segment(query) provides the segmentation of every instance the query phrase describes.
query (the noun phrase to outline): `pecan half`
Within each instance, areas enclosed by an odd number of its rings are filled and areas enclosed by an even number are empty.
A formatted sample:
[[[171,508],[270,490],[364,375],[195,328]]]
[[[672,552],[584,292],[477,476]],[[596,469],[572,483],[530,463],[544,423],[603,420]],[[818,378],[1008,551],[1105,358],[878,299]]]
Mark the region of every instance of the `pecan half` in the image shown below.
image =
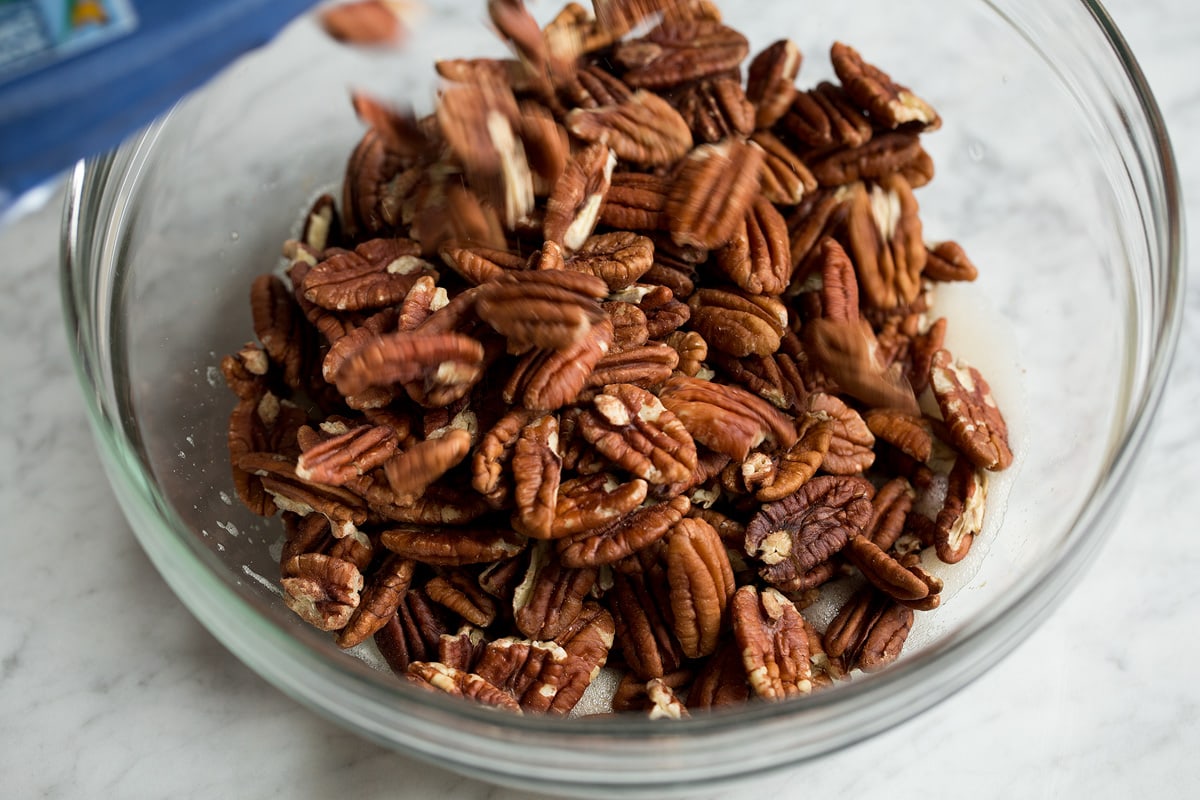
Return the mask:
[[[747,295],[722,289],[701,288],[689,298],[688,305],[691,309],[691,326],[703,336],[710,347],[739,358],[751,355],[768,356],[776,351],[787,328],[787,309],[777,298],[764,295]]]
[[[969,458],[960,455],[956,459],[948,477],[946,497],[935,521],[934,543],[939,560],[945,563],[958,563],[968,554],[975,537],[982,529],[987,493],[987,476]]]
[[[332,485],[340,485],[385,463],[396,452],[397,438],[395,433],[390,427],[365,425],[319,441],[315,446],[304,450],[297,461],[296,476],[303,480]]]
[[[606,144],[596,143],[576,153],[566,164],[547,200],[543,231],[546,241],[558,244],[565,252],[572,252],[584,244],[593,231],[610,184],[617,157]]]
[[[515,623],[520,633],[532,639],[553,640],[566,630],[582,612],[584,602],[596,582],[598,570],[594,568],[573,569],[565,566],[556,559],[550,543],[538,543],[531,550],[530,563],[521,581],[514,590],[512,601]]]
[[[790,108],[782,119],[782,127],[803,144],[820,152],[842,147],[855,148],[864,144],[872,137],[872,127],[869,120],[854,106],[841,87],[824,81],[813,89],[795,94]]]
[[[680,495],[668,501],[642,507],[601,527],[588,530],[580,534],[560,540],[558,547],[559,558],[565,566],[576,568],[594,567],[614,563],[661,539],[690,509],[690,500]]]
[[[445,389],[438,394],[439,403],[430,398],[432,405],[442,405],[463,395],[482,375],[483,349],[479,342],[460,334],[422,335],[418,333],[395,333],[373,337],[353,352],[336,371],[334,377],[338,390],[345,395],[354,395],[374,386],[386,386],[396,383],[420,383],[431,393],[433,388]],[[448,394],[453,395],[450,400],[444,397]]]
[[[624,75],[624,81],[632,87],[658,89],[696,80],[736,68],[749,52],[748,42],[741,34],[714,21],[678,21],[667,19],[645,36],[620,43],[615,49],[614,56],[628,70]]]
[[[273,275],[261,275],[251,285],[251,308],[255,333],[270,361],[282,366],[284,383],[290,387],[299,388],[305,361],[306,340],[305,319],[292,294],[280,278]]]
[[[471,436],[466,430],[453,430],[443,436],[417,443],[408,449],[391,457],[383,466],[387,482],[393,493],[389,501],[394,504],[404,506],[413,504],[424,494],[426,489],[464,459],[470,451]]]
[[[666,207],[668,199],[668,184],[665,178],[657,175],[631,172],[618,172],[613,175],[611,185],[599,213],[600,222],[618,229],[649,231],[667,229]]]
[[[755,499],[761,502],[774,502],[794,493],[810,479],[823,462],[832,442],[833,426],[830,422],[808,417],[803,423],[800,436],[793,445],[774,458],[772,477],[754,490]]]
[[[646,499],[648,492],[648,483],[640,478],[622,484],[608,472],[565,480],[560,485],[551,532],[552,538],[560,538],[600,528],[622,517],[638,508]]]
[[[615,641],[631,671],[644,680],[663,676],[677,670],[683,661],[683,654],[669,622],[669,606],[655,594],[645,575],[615,572],[611,606],[616,632]]]
[[[420,258],[421,247],[415,242],[405,239],[382,239],[365,243],[352,251],[336,251],[310,269],[303,280],[301,287],[305,299],[323,308],[335,310],[377,309],[400,302],[420,275],[433,272],[432,265]]]
[[[741,704],[750,699],[751,691],[741,653],[737,643],[731,640],[721,645],[715,653],[705,660],[688,692],[687,707],[692,710],[721,708]]]
[[[748,523],[745,534],[745,553],[761,561],[760,575],[770,583],[786,587],[842,549],[853,535],[861,534],[871,517],[873,486],[862,478],[821,476],[810,480],[795,493],[779,501],[764,506]]]
[[[525,540],[514,532],[489,528],[477,530],[461,528],[441,528],[408,525],[385,530],[381,533],[380,540],[383,546],[402,557],[437,566],[456,566],[477,563],[488,563],[513,556],[524,548]]]
[[[924,417],[908,414],[892,409],[871,409],[865,413],[864,420],[873,435],[879,440],[887,442],[905,454],[920,462],[928,462],[932,451],[932,433],[929,423]]]
[[[360,601],[344,627],[339,631],[335,641],[339,647],[349,648],[357,645],[374,635],[395,615],[412,580],[415,562],[390,556],[371,577],[360,597]]]
[[[873,509],[871,519],[862,534],[882,550],[889,550],[902,535],[916,495],[910,483],[903,476],[891,479],[878,489],[872,502]]]
[[[872,587],[868,586],[856,593],[844,604],[828,627],[823,638],[826,654],[833,659],[841,659],[846,672],[856,668],[867,672],[876,671],[894,661],[900,654],[914,619],[913,610],[895,601]]]
[[[916,123],[926,130],[936,130],[942,122],[932,107],[906,87],[896,83],[883,71],[863,60],[861,56],[854,48],[836,41],[831,48],[831,58],[834,68],[848,95],[871,115],[873,121],[885,128],[895,128],[908,123]]]
[[[605,144],[623,161],[646,167],[672,164],[689,152],[693,144],[692,133],[686,120],[664,99],[649,91],[638,90],[617,105],[573,110],[566,116],[566,126],[570,132],[584,141]]]
[[[789,418],[765,401],[737,387],[680,376],[671,379],[660,392],[662,403],[675,414],[696,441],[713,450],[739,461],[745,460],[751,450],[765,443],[772,446],[789,447],[798,439],[795,427]]]
[[[654,262],[654,244],[649,238],[627,231],[616,231],[589,237],[571,258],[564,263],[566,269],[591,275],[601,279],[613,293],[633,284],[647,272]]]
[[[522,428],[536,416],[536,412],[519,407],[508,411],[481,439],[472,456],[472,485],[475,490],[486,496],[493,505],[501,506],[511,488],[511,480],[505,469],[511,457]]]
[[[408,665],[406,676],[411,682],[426,688],[473,700],[481,704],[520,714],[521,709],[517,701],[502,689],[476,674],[463,671],[438,662],[426,662],[414,661]]]
[[[861,416],[833,394],[818,392],[809,396],[808,408],[809,412],[830,421],[833,426],[833,433],[828,453],[822,463],[822,468],[831,474],[852,475],[861,473],[875,462],[874,450],[875,438]]]
[[[436,606],[432,604],[419,588],[411,588],[403,595],[396,612],[374,636],[374,641],[391,669],[398,675],[404,675],[410,662],[431,660],[437,656],[441,637],[448,632]]]
[[[847,224],[850,251],[857,269],[858,280],[866,302],[880,309],[888,309],[913,303],[921,291],[921,274],[925,266],[926,256],[918,205],[908,182],[900,175],[887,175],[880,178],[880,184],[869,189],[857,183],[851,193]]]
[[[923,185],[932,178],[932,163],[916,135],[902,132],[893,132],[877,136],[860,146],[838,150],[809,162],[811,172],[821,186],[834,187],[860,180],[879,180],[888,175],[900,173],[906,177],[913,188]]]
[[[869,583],[894,599],[903,602],[920,601],[930,594],[930,587],[921,577],[908,569],[897,559],[882,550],[868,538],[862,535],[854,535],[843,551],[846,558],[860,570]]]
[[[697,455],[694,441],[682,422],[655,396],[647,391],[631,384],[612,384],[592,400],[592,406],[579,416],[579,431],[603,455],[617,465],[652,484],[668,484],[686,480],[695,468]]]
[[[511,463],[513,478],[513,495],[516,509],[512,517],[512,526],[519,532],[535,538],[548,538],[552,536],[552,527],[556,517],[557,497],[561,478],[562,460],[558,453],[558,418],[548,413],[523,427],[516,442]]]
[[[363,578],[357,567],[347,561],[317,553],[307,553],[293,558],[283,566],[284,577],[281,581],[286,605],[305,621],[323,631],[336,631],[345,626],[360,603],[360,591],[363,587]]]
[[[764,159],[764,152],[756,145],[732,139],[720,143],[702,145],[692,150],[679,168],[670,190],[665,211],[673,240],[678,244],[711,249],[721,246],[730,240],[759,187],[759,175]]]
[[[534,348],[559,350],[570,347],[586,336],[593,326],[602,320],[603,313],[597,301],[606,295],[605,282],[592,275],[562,270],[511,272],[499,276],[479,287],[476,302],[478,316],[506,338],[510,352],[522,353]]]
[[[734,284],[751,294],[779,295],[788,287],[792,266],[788,233],[785,221],[770,201],[761,195],[755,198],[729,242],[717,251],[717,265]]]
[[[714,528],[702,519],[684,518],[675,525],[667,537],[667,573],[674,630],[684,655],[690,658],[699,658],[715,651],[724,622],[727,605],[735,590],[734,576],[722,541]]]
[[[479,586],[474,576],[461,571],[450,571],[430,579],[424,586],[425,595],[432,601],[448,609],[466,622],[481,627],[486,627],[492,624],[496,617],[497,607],[495,600]]]
[[[575,401],[595,367],[610,347],[613,335],[612,323],[606,319],[591,328],[590,332],[573,345],[562,350],[534,351],[524,356],[515,369],[504,389],[505,402],[518,402],[527,408],[547,411],[556,410]]]
[[[755,109],[743,91],[739,80],[727,77],[701,81],[684,88],[675,101],[680,114],[691,131],[695,141],[703,143],[715,143],[732,136],[749,136],[755,129]]]
[[[957,242],[947,241],[925,246],[928,252],[923,275],[930,280],[947,282],[954,281],[974,281],[978,275],[978,270],[968,257],[962,247]]]
[[[757,696],[766,700],[778,700],[812,692],[811,670],[807,645],[808,637],[801,617],[794,604],[778,591],[768,588],[760,592],[751,584],[738,589],[732,600],[733,632],[741,652],[742,660],[749,684]]]
[[[763,198],[780,205],[795,205],[817,189],[817,182],[804,162],[774,134],[764,129],[756,132],[749,138],[764,151],[764,159],[761,171],[761,186]]]
[[[783,39],[775,42],[757,55],[751,62],[748,68],[746,95],[755,107],[755,126],[761,129],[770,128],[787,112],[796,93],[795,81],[802,63],[802,55],[797,45],[789,39]]]
[[[1012,464],[1013,456],[1008,440],[1007,425],[992,395],[990,387],[977,370],[960,359],[956,362],[948,350],[943,349],[936,352],[931,361],[930,383],[949,430],[952,445],[980,468],[999,472]]]

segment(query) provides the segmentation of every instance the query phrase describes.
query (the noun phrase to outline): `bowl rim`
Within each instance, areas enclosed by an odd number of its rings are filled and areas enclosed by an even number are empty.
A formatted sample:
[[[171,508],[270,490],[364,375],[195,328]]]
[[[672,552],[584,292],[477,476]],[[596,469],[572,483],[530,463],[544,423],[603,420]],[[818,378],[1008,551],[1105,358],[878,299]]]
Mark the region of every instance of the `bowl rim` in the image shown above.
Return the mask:
[[[1160,175],[1147,174],[1147,180],[1160,179],[1163,200],[1160,242],[1165,270],[1160,321],[1155,329],[1143,385],[1128,405],[1130,422],[1112,448],[1109,462],[1073,521],[1056,558],[1018,582],[1012,595],[980,618],[966,623],[952,641],[932,643],[880,673],[853,680],[835,691],[814,693],[802,704],[754,704],[729,713],[699,716],[665,727],[639,717],[573,721],[538,716],[506,717],[498,727],[495,711],[409,688],[399,681],[388,682],[365,664],[314,648],[275,623],[238,590],[229,571],[214,569],[210,554],[182,536],[139,465],[120,422],[95,386],[98,353],[88,333],[90,289],[78,281],[87,272],[84,221],[98,212],[97,199],[110,180],[146,157],[167,117],[163,117],[118,150],[77,164],[72,173],[64,209],[60,261],[60,289],[75,369],[106,470],[128,518],[154,524],[153,535],[146,525],[131,525],[143,548],[186,606],[230,651],[281,690],[341,724],[348,724],[342,711],[354,698],[420,709],[440,718],[465,720],[503,732],[516,731],[569,743],[602,735],[633,743],[677,737],[723,740],[750,722],[764,725],[849,707],[875,707],[880,697],[908,697],[907,710],[859,735],[844,730],[837,741],[841,747],[876,734],[944,700],[991,667],[1045,617],[1041,612],[1069,589],[1108,538],[1089,531],[1096,521],[1116,513],[1124,498],[1114,489],[1126,482],[1142,454],[1164,393],[1179,337],[1185,293],[1183,202],[1175,158],[1164,120],[1139,65],[1108,13],[1095,0],[1077,0],[1089,13],[1112,48],[1137,101]],[[429,748],[409,752],[455,765],[455,769],[511,782],[514,776],[506,771],[474,767],[445,746],[431,740]],[[326,698],[314,697],[303,681],[279,667],[285,660],[337,689]],[[941,678],[947,690],[935,696],[916,694],[911,689]],[[354,727],[371,738],[397,744],[384,728],[364,729],[360,719]],[[262,652],[247,652],[245,626],[250,626]],[[224,618],[219,620],[202,598],[214,599]],[[930,676],[912,684],[912,674]],[[263,658],[269,652],[279,663]]]

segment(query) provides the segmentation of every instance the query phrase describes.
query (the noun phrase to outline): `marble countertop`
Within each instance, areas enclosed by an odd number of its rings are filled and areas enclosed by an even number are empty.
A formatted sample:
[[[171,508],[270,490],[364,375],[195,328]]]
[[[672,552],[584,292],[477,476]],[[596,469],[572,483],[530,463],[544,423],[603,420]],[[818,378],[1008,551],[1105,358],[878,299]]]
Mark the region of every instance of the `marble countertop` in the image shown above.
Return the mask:
[[[4,553],[0,560],[0,772],[3,797],[99,798],[288,797],[519,798],[526,794],[466,779],[379,748],[314,715],[264,682],[223,649],[177,600],[146,559],[122,515],[100,468],[67,350],[57,291],[58,200],[0,232],[4,285],[0,298],[0,408],[0,511],[3,515]],[[1143,465],[1116,531],[1086,575],[1046,623],[985,676],[938,707],[888,732],[823,760],[710,795],[725,800],[798,796],[851,797],[880,792],[899,798],[969,797],[1180,797],[1200,791],[1200,685],[1194,675],[1200,659],[1200,549],[1196,545],[1195,492],[1200,470],[1200,267],[1193,267],[1177,363]],[[1200,210],[1200,94],[1194,71],[1200,60],[1200,6],[1185,0],[1111,0],[1109,7],[1142,64],[1171,128],[1188,206]]]

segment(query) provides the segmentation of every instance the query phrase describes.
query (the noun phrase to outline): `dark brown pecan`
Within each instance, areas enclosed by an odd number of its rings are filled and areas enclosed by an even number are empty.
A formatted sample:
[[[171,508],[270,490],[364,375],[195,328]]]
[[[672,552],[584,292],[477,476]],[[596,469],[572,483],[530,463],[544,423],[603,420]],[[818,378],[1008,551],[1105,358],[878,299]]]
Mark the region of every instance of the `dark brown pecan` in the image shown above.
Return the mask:
[[[644,37],[623,42],[615,48],[614,55],[619,64],[627,68],[624,79],[632,87],[656,89],[668,87],[722,73],[737,67],[749,52],[748,42],[741,34],[714,21],[683,22],[667,19]]]
[[[975,537],[982,529],[987,493],[987,477],[968,457],[960,455],[955,460],[947,481],[946,497],[935,521],[934,543],[939,560],[952,564],[962,560],[968,553]]]
[[[404,157],[390,148],[385,135],[374,127],[366,131],[350,156],[343,184],[343,223],[346,234],[350,236],[373,235],[383,232],[393,225],[397,219],[389,209],[393,207],[407,195],[421,176],[421,171],[415,168],[406,170]]]
[[[869,585],[856,593],[844,604],[826,630],[823,640],[826,653],[830,658],[841,660],[845,673],[857,668],[867,672],[876,671],[894,661],[900,654],[914,619],[913,610],[895,601]]]
[[[758,190],[764,152],[756,145],[733,139],[719,143],[702,145],[692,150],[679,168],[669,193],[666,209],[671,234],[675,243],[710,249],[721,246],[729,241]]]
[[[339,632],[335,640],[339,647],[348,648],[355,646],[371,637],[394,617],[411,583],[416,562],[391,556],[371,576],[360,596],[360,602],[351,615],[347,623]]]
[[[610,291],[620,291],[635,283],[654,263],[654,246],[651,239],[628,231],[615,231],[589,237],[573,256],[565,261],[565,269],[597,277],[604,281]]]
[[[481,318],[506,338],[510,352],[522,353],[534,348],[558,350],[568,348],[587,336],[593,326],[604,318],[597,300],[607,294],[605,281],[593,275],[561,270],[508,272],[480,286],[476,298],[476,311]]]
[[[642,479],[621,483],[608,472],[572,478],[561,483],[556,506],[556,514],[551,531],[552,538],[565,537],[600,528],[630,513],[644,502],[648,493],[648,484]]]
[[[738,589],[733,598],[732,609],[733,632],[741,652],[743,665],[750,686],[756,695],[765,700],[780,700],[812,691],[811,669],[807,645],[808,637],[801,617],[794,604],[778,591],[769,587],[760,592],[751,584]]]
[[[633,94],[633,90],[616,76],[596,65],[589,65],[578,70],[573,77],[565,86],[563,90],[569,100],[578,108],[591,109],[608,106],[616,106],[628,100]]]
[[[849,561],[862,572],[863,576],[873,585],[893,599],[903,602],[920,601],[928,596],[930,587],[918,576],[904,566],[895,558],[884,551],[863,535],[854,535],[842,552]]]
[[[802,424],[800,435],[794,444],[772,459],[773,467],[770,481],[762,483],[754,491],[755,499],[761,502],[774,502],[794,493],[810,479],[821,465],[831,445],[833,428],[830,422],[807,416]]]
[[[672,165],[691,150],[693,142],[692,133],[686,120],[666,100],[651,92],[640,89],[618,105],[599,107],[595,109],[574,109],[566,116],[566,126],[571,133],[583,140],[607,145],[620,160],[644,167]]]
[[[473,530],[464,528],[442,528],[408,525],[382,531],[380,540],[384,547],[403,557],[437,566],[456,566],[478,563],[488,563],[513,556],[524,548],[525,540],[514,532],[493,528]]]
[[[572,252],[582,246],[594,229],[603,203],[609,188],[617,157],[606,144],[596,143],[576,153],[566,164],[547,201],[543,231],[546,240],[557,244],[566,252]]]
[[[770,128],[787,112],[796,93],[795,81],[802,63],[802,53],[792,40],[784,39],[775,42],[757,55],[751,62],[748,69],[746,95],[754,105],[756,126],[761,129]]]
[[[396,434],[390,427],[364,425],[321,440],[314,447],[304,449],[297,462],[296,475],[303,480],[330,485],[342,485],[353,477],[363,474],[383,464],[396,452],[397,440]]]
[[[475,667],[476,672],[490,683],[501,688],[516,700],[523,710],[533,712],[544,712],[549,709],[565,676],[570,655],[557,643],[505,637],[487,644]]]
[[[266,378],[270,365],[270,359],[258,343],[248,342],[237,352],[223,357],[220,364],[221,373],[229,389],[241,400],[252,400],[256,402],[267,390]]]
[[[662,252],[664,248],[659,243],[654,263],[642,279],[647,283],[662,286],[671,290],[674,297],[684,299],[690,296],[695,290],[695,284],[698,277],[698,272],[695,265],[669,254]]]
[[[789,447],[796,441],[797,433],[791,420],[765,401],[737,387],[693,378],[678,376],[671,379],[660,393],[661,400],[680,420],[696,441],[711,449],[739,461],[745,460],[751,450],[765,443],[769,446]]]
[[[779,348],[781,339],[787,328],[787,309],[778,298],[761,295],[747,295],[723,289],[701,288],[689,298],[688,304],[691,309],[691,326],[703,336],[710,347],[739,358],[751,355],[769,356]]]
[[[380,308],[400,302],[420,275],[433,272],[432,265],[420,258],[420,245],[408,239],[377,239],[359,246],[355,251],[337,251],[308,270],[301,287],[305,299],[323,308],[342,311]]]
[[[406,676],[410,681],[425,688],[476,701],[481,704],[516,713],[522,713],[519,704],[508,693],[476,674],[463,671],[438,662],[426,662],[414,661],[408,665]]]
[[[676,671],[683,662],[683,653],[673,633],[669,618],[670,609],[665,598],[654,590],[665,588],[652,585],[645,574],[628,574],[616,571],[611,596],[611,607],[616,628],[616,643],[631,671],[644,680],[662,676]]]
[[[695,443],[682,422],[651,393],[632,384],[611,384],[592,400],[592,407],[585,410],[579,419],[579,431],[603,455],[617,465],[652,484],[667,484],[687,480],[696,464]]]
[[[838,150],[809,162],[810,170],[820,186],[829,187],[838,186],[861,180],[879,180],[888,175],[899,173],[905,177],[913,188],[923,185],[932,178],[932,165],[916,134],[893,132],[877,136],[861,146]]]
[[[880,178],[879,185],[868,188],[860,184],[855,185],[851,195],[847,223],[850,252],[853,257],[865,301],[876,308],[889,309],[913,303],[921,292],[921,276],[925,266],[926,256],[918,205],[908,182],[901,175],[887,175]]]
[[[536,538],[550,538],[556,514],[557,499],[562,469],[562,460],[558,453],[558,418],[548,413],[524,426],[515,444],[511,462],[513,477],[513,495],[516,508],[512,516],[512,526],[520,533]]]
[[[472,456],[472,485],[475,490],[486,496],[493,505],[501,506],[511,490],[511,478],[506,468],[522,428],[535,417],[536,413],[523,408],[516,408],[505,414],[481,439]]]
[[[583,604],[595,584],[598,572],[596,568],[573,569],[566,567],[555,557],[550,543],[538,543],[531,550],[530,563],[521,581],[515,588],[512,599],[515,625],[520,632],[531,639],[544,640],[555,639],[571,625],[583,610]]]
[[[612,342],[613,330],[611,322],[606,319],[591,328],[590,332],[572,346],[561,350],[533,351],[522,358],[504,388],[503,395],[506,402],[517,402],[529,409],[552,411],[576,401],[594,368],[608,350]]]
[[[912,458],[920,462],[928,461],[932,451],[932,435],[930,425],[924,417],[907,414],[893,409],[870,409],[864,416],[864,420],[872,433],[878,440],[885,441]]]
[[[292,294],[280,278],[273,275],[261,275],[252,283],[250,296],[253,321],[255,333],[271,361],[281,366],[284,383],[291,388],[300,388],[308,344],[306,340],[305,319]]]
[[[251,453],[271,450],[269,424],[278,418],[280,402],[274,394],[265,392],[256,397],[252,396],[242,399],[234,408],[230,415],[227,433],[227,446],[230,455],[232,480],[238,497],[251,512],[263,516],[273,516],[277,509],[270,495],[263,489],[261,476],[255,475],[239,466],[239,460]]]
[[[831,48],[831,58],[835,71],[849,96],[870,114],[873,121],[882,127],[893,129],[913,122],[926,130],[934,130],[940,127],[941,120],[932,107],[906,87],[896,83],[883,71],[864,61],[855,49],[836,41]]]
[[[759,194],[752,202],[729,242],[717,251],[716,262],[724,274],[740,288],[753,295],[781,295],[789,284],[792,266],[789,239],[786,223],[770,200]]]
[[[318,553],[307,553],[290,559],[282,568],[284,576],[281,581],[284,592],[284,601],[290,609],[307,622],[323,631],[336,631],[345,626],[360,603],[360,591],[363,587],[363,578],[357,567],[347,561]]]
[[[497,607],[495,600],[480,587],[473,575],[460,571],[450,571],[432,578],[424,585],[424,592],[429,600],[446,608],[465,621],[485,629],[496,619]]]
[[[761,171],[761,186],[763,198],[780,205],[795,205],[801,202],[805,196],[817,189],[817,182],[803,161],[770,131],[760,130],[751,135],[751,141],[764,150],[764,159]]]
[[[949,430],[950,443],[978,467],[999,472],[1012,464],[1013,456],[1008,440],[1007,425],[992,395],[990,387],[977,370],[961,360],[955,361],[948,350],[942,349],[935,353],[931,362],[930,383]]]
[[[646,316],[647,324],[648,338],[653,340],[662,339],[679,328],[691,318],[691,309],[687,304],[675,299],[671,290],[664,286],[635,286],[626,291],[639,297],[638,306]],[[615,296],[621,297],[623,293]]]
[[[813,89],[795,95],[790,109],[782,119],[782,126],[804,145],[819,152],[823,152],[842,147],[855,148],[865,144],[872,137],[872,128],[870,123],[848,98],[841,87],[824,81]]]
[[[414,501],[401,506],[391,501],[391,489],[375,487],[368,489],[371,511],[385,520],[405,524],[438,526],[443,525],[468,525],[491,510],[486,501],[472,491],[435,483]]]
[[[621,301],[602,302],[602,308],[614,326],[614,340],[609,354],[624,351],[644,345],[649,337],[646,315],[641,309],[632,303]]]
[[[690,710],[719,708],[738,705],[750,699],[751,691],[739,647],[732,639],[720,646],[714,654],[705,660],[688,692],[687,705]]]
[[[827,419],[833,424],[833,436],[829,450],[822,464],[822,468],[831,474],[852,475],[861,473],[873,464],[875,459],[873,450],[875,439],[862,417],[833,394],[815,393],[809,396],[808,411],[821,418]]]
[[[978,275],[978,270],[968,257],[961,245],[953,241],[945,241],[927,247],[927,257],[923,275],[930,280],[946,282],[953,281],[974,281]]]
[[[437,649],[437,661],[453,668],[466,672],[472,671],[487,643],[484,631],[466,622],[453,634],[445,633],[439,637]]]
[[[443,436],[417,443],[406,450],[391,457],[383,466],[387,482],[393,493],[390,502],[396,505],[405,506],[415,503],[425,492],[427,488],[466,457],[471,447],[471,436],[466,430],[452,430]]]
[[[396,612],[374,636],[375,643],[391,669],[398,675],[403,675],[411,662],[431,660],[437,656],[441,636],[448,632],[436,606],[432,604],[420,589],[411,588],[403,596]]]
[[[910,483],[902,476],[890,480],[878,489],[872,502],[873,509],[871,519],[862,534],[882,550],[889,551],[904,532],[905,524],[913,505],[915,493]]]
[[[668,229],[666,213],[669,186],[666,179],[658,175],[629,172],[620,172],[613,175],[612,184],[600,209],[599,218],[602,223],[620,229],[650,231]]]
[[[871,517],[873,486],[862,478],[822,476],[809,480],[795,493],[779,501],[763,506],[746,527],[745,552],[761,561],[760,575],[769,583],[786,586],[840,551],[853,535],[861,534]]]
[[[730,77],[720,77],[694,83],[683,89],[675,100],[675,104],[690,130],[695,141],[701,143],[715,143],[732,136],[748,137],[755,129],[755,108],[747,98],[738,80]]]
[[[588,530],[574,536],[560,540],[558,547],[559,560],[566,566],[574,568],[594,567],[614,563],[661,539],[690,509],[690,502],[686,497],[677,496],[668,501],[639,508],[601,527]]]
[[[685,517],[675,525],[667,536],[667,573],[674,630],[684,655],[692,659],[709,655],[715,651],[719,636],[726,620],[726,607],[736,588],[731,566],[723,544],[716,530],[704,520]]]

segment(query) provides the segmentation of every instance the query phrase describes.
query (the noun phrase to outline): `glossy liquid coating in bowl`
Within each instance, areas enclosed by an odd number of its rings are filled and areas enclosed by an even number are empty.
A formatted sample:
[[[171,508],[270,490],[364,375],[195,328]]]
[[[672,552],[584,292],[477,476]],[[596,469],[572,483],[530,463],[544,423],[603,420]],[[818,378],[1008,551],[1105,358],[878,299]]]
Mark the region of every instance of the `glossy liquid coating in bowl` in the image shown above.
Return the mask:
[[[1097,544],[1162,379],[1172,340],[1179,269],[1172,166],[1154,116],[1086,7],[1072,4],[931,5],[886,21],[887,4],[853,3],[806,9],[801,21],[784,3],[750,13],[727,10],[727,21],[749,34],[753,51],[786,34],[811,56],[799,82],[816,83],[831,39],[848,40],[930,98],[946,120],[942,131],[926,138],[940,175],[921,201],[927,232],[961,240],[984,273],[972,288],[1011,326],[1028,404],[1027,460],[1012,490],[1004,530],[975,581],[940,612],[942,635],[887,672],[794,705],[756,708],[667,728],[629,719],[563,725],[541,720],[511,720],[412,693],[346,658],[281,607],[270,591],[242,570],[274,575],[269,545],[279,534],[232,504],[223,442],[229,399],[212,367],[250,331],[244,291],[253,276],[274,267],[273,255],[314,193],[336,181],[359,130],[346,108],[345,85],[365,86],[388,98],[430,98],[433,57],[500,51],[474,3],[455,5],[461,24],[422,31],[398,65],[337,49],[303,24],[176,111],[168,121],[114,157],[78,172],[68,245],[67,300],[115,486],[145,547],[185,602],[240,657],[286,691],[365,734],[465,771],[551,788],[698,783],[809,758],[880,730],[941,699],[995,661],[1048,607]],[[1053,41],[1052,67],[1037,52]],[[1132,122],[1122,128],[1113,104]]]

